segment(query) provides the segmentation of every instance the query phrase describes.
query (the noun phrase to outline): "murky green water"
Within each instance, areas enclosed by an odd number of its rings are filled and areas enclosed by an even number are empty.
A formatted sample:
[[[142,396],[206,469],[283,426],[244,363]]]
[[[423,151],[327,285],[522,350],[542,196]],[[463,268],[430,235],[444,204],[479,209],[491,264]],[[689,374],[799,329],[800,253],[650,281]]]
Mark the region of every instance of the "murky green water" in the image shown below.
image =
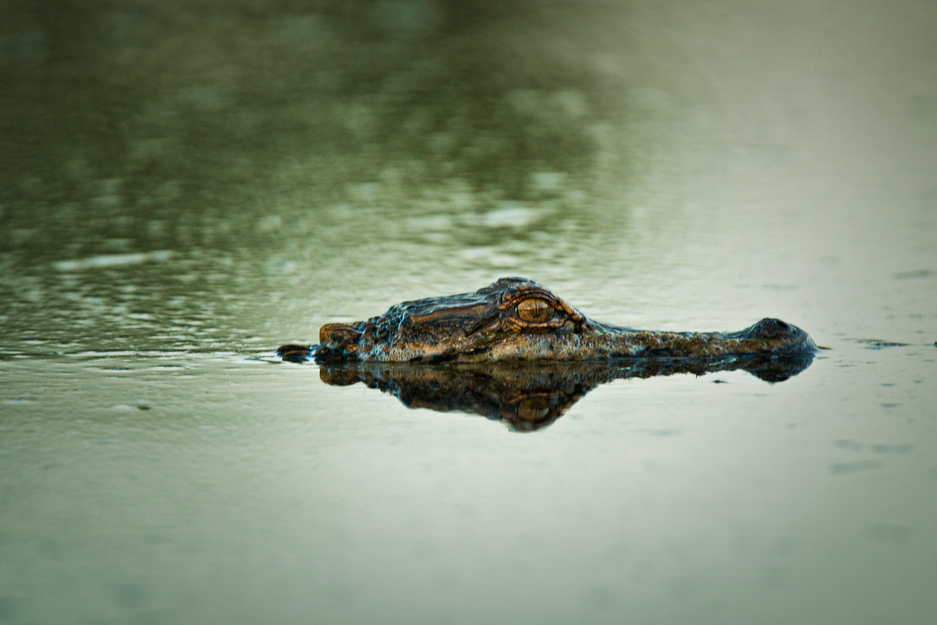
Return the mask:
[[[937,11],[927,2],[700,4],[481,2],[165,3],[127,0],[100,5],[5,3],[0,11],[0,623],[568,623],[932,623],[937,617],[937,129]],[[743,371],[620,379],[600,385],[533,433],[475,414],[416,409],[362,384],[328,386],[316,366],[278,363],[271,351],[282,342],[313,342],[322,323],[367,318],[402,300],[474,290],[505,274],[534,278],[595,319],[639,328],[736,331],[767,315],[796,323],[827,348],[803,373],[773,385]]]

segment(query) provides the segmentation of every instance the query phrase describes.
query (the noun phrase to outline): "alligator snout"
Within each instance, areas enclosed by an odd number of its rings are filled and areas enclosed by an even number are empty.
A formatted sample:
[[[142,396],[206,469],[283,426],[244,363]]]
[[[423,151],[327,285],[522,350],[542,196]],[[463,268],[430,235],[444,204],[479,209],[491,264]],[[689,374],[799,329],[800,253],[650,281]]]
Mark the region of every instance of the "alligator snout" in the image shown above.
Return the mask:
[[[817,348],[812,339],[805,331],[798,327],[776,318],[765,318],[739,333],[729,333],[728,337],[762,346],[762,351],[770,353],[780,353],[815,352]]]

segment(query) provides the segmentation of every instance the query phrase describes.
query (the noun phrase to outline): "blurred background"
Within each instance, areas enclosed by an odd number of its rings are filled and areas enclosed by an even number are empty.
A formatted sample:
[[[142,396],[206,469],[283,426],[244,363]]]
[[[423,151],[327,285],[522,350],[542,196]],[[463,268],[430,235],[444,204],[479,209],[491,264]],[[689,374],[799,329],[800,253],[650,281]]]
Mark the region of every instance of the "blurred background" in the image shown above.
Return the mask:
[[[809,253],[799,275],[892,245],[878,226],[895,224],[887,215],[932,212],[937,115],[935,11],[929,2],[788,2],[769,4],[727,0],[656,5],[642,2],[514,0],[499,3],[414,0],[331,2],[201,1],[4,2],[0,6],[0,260],[8,324],[38,312],[76,307],[76,298],[138,314],[187,314],[252,335],[275,330],[294,340],[310,336],[326,314],[371,315],[400,299],[475,289],[503,274],[520,273],[589,300],[598,312],[620,312],[623,297],[644,297],[653,266],[669,263],[670,287],[688,283],[684,272],[712,254],[713,233],[749,228],[714,264],[778,262],[763,246]],[[162,297],[113,291],[124,279]],[[358,307],[345,296],[349,287],[368,295]],[[42,320],[46,335],[61,324],[49,316]],[[71,328],[55,334],[58,341],[76,340]],[[837,246],[824,257],[816,246]]]
[[[280,247],[284,252],[304,254],[338,221],[354,222],[358,238],[346,246],[368,250],[367,236],[383,231],[374,221],[394,221],[380,211],[392,205],[401,214],[484,215],[485,211],[536,201],[569,209],[599,182],[601,169],[612,178],[627,173],[620,145],[629,112],[625,78],[640,68],[628,60],[627,27],[622,10],[615,4],[439,2],[417,0],[382,2],[205,2],[3,3],[3,127],[5,219],[36,230],[9,237],[9,245],[64,258],[123,250]],[[635,89],[631,96],[651,108],[662,95]],[[502,221],[522,220],[517,209],[505,212]],[[59,240],[56,245],[36,246],[35,238]]]
[[[685,272],[714,255],[713,236],[746,229],[716,257],[716,267],[742,262],[777,266],[776,250],[798,251],[803,267],[791,261],[782,279],[758,269],[751,279],[800,283],[819,266],[888,255],[903,234],[890,216],[895,210],[915,220],[933,210],[937,125],[936,12],[929,2],[787,2],[771,4],[726,0],[655,5],[641,2],[514,0],[498,3],[414,0],[331,2],[209,1],[5,2],[0,7],[0,233],[6,305],[25,314],[75,307],[76,280],[91,300],[139,315],[157,314],[175,294],[186,310],[166,309],[166,315],[195,315],[252,334],[275,330],[295,339],[311,336],[325,314],[370,315],[401,299],[475,289],[501,275],[520,273],[583,298],[609,314],[662,279],[675,288],[688,282],[689,305],[703,287]],[[160,298],[112,290],[125,279]],[[349,286],[365,296],[361,307],[346,301]],[[59,325],[54,317],[45,319],[46,333]],[[75,340],[69,328],[57,340]]]
[[[0,0],[0,622],[461,622],[934,623],[937,579],[934,343],[937,338],[937,7],[933,0],[677,0],[667,3],[632,0]],[[633,327],[676,330],[739,330],[768,315],[798,324],[829,350],[797,378],[771,386],[740,371],[718,377],[618,381],[595,390],[548,429],[523,437],[478,418],[413,411],[361,385],[341,389],[319,383],[317,368],[276,364],[272,351],[280,343],[314,341],[323,322],[363,320],[402,300],[472,291],[506,274],[533,278],[594,319]]]

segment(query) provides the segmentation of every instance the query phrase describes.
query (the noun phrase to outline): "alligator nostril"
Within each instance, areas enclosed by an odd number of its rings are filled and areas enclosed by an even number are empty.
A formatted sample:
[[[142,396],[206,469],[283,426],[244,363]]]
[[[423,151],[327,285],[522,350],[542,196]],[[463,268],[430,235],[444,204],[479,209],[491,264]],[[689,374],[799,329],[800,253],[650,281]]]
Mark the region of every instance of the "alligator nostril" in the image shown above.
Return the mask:
[[[787,335],[791,333],[793,326],[779,319],[771,318],[764,318],[757,326],[758,333],[765,338],[775,338],[783,335]]]
[[[322,326],[319,333],[319,343],[332,347],[336,347],[351,342],[357,341],[361,333],[351,326],[339,323],[333,323]]]
[[[777,336],[780,331],[776,319],[768,318],[764,318],[756,325],[756,334],[764,338],[772,338]]]

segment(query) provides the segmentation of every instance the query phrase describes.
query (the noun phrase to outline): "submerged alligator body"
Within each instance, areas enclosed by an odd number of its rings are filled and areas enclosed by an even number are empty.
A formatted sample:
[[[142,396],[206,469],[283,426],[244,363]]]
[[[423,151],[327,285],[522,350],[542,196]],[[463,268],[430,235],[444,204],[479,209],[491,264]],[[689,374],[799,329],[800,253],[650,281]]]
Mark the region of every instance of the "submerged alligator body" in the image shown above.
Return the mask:
[[[739,332],[668,332],[636,330],[592,321],[544,287],[528,279],[512,277],[502,279],[473,293],[409,301],[395,305],[382,315],[351,324],[332,323],[321,327],[318,345],[284,345],[276,351],[285,360],[302,361],[311,357],[318,363],[359,361],[364,362],[490,362],[527,360],[554,361],[619,358],[710,358],[728,356],[766,356],[815,353],[817,348],[810,336],[799,328],[778,319],[766,318]]]

